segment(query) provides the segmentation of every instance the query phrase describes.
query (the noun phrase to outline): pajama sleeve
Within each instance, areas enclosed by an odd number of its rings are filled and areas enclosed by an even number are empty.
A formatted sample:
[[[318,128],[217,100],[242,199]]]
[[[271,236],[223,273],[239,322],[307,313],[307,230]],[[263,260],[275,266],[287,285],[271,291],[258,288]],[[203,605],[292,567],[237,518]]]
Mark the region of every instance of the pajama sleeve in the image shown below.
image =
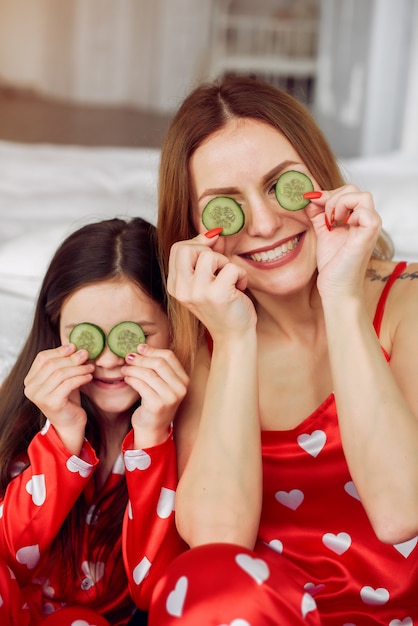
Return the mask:
[[[129,501],[125,515],[122,542],[124,559],[131,595],[136,605],[143,610],[147,610],[153,588],[169,562],[188,547],[181,539],[176,530],[174,513],[175,499],[175,492],[177,484],[177,463],[175,445],[171,434],[164,443],[154,447],[141,450],[133,450],[133,430],[127,436],[123,445],[123,452],[129,497]]]
[[[47,553],[61,526],[91,477],[98,460],[90,444],[86,440],[79,457],[71,454],[64,446],[52,425],[47,421],[46,425],[33,439],[28,447],[29,466],[11,480],[0,506],[0,558],[4,560],[14,572],[21,586],[32,579],[37,567]]]

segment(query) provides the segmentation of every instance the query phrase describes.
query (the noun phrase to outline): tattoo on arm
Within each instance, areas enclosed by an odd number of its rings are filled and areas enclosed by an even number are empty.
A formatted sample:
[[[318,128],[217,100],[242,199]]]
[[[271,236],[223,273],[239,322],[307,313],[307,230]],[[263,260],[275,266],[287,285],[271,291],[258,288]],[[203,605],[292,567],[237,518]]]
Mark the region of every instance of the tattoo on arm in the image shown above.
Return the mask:
[[[390,278],[391,274],[383,275],[379,274],[375,269],[367,269],[367,276],[372,282],[377,281],[386,282]],[[397,277],[401,280],[411,279],[410,280],[418,279],[418,271],[413,272],[405,271]]]

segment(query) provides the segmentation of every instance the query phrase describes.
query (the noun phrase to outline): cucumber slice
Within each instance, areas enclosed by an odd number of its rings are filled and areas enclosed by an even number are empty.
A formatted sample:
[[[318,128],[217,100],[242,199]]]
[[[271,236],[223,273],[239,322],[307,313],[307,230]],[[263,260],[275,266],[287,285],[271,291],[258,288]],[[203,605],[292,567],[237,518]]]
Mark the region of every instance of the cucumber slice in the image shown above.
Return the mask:
[[[86,322],[80,323],[73,327],[69,336],[69,342],[75,344],[77,349],[86,349],[89,354],[89,359],[92,360],[98,357],[105,347],[105,335],[101,328],[94,324]]]
[[[136,352],[138,344],[145,343],[146,337],[142,327],[134,322],[126,321],[118,324],[112,328],[108,335],[107,340],[108,345],[111,351],[123,358],[130,352]]]
[[[222,235],[232,235],[237,233],[243,227],[245,220],[244,212],[239,204],[233,199],[229,197],[220,196],[214,198],[208,202],[202,213],[202,221],[205,227],[209,230],[218,227],[223,227]]]
[[[304,193],[315,190],[313,184],[309,177],[303,173],[291,170],[282,174],[277,181],[275,191],[278,202],[285,209],[291,211],[297,211],[302,209],[308,205],[310,201],[302,197]]]

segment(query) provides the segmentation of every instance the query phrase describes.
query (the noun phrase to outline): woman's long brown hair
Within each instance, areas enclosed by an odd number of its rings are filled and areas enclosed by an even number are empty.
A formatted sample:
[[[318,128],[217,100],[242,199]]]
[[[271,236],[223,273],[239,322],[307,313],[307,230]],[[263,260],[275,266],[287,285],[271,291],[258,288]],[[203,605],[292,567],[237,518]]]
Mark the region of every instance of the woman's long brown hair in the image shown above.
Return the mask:
[[[197,233],[193,223],[194,204],[189,165],[190,159],[194,152],[209,136],[218,131],[232,118],[246,118],[259,120],[278,130],[290,142],[323,190],[341,187],[345,182],[330,146],[310,113],[290,94],[262,81],[243,77],[228,77],[219,82],[205,83],[196,88],[182,103],[172,122],[162,149],[159,177],[159,205],[157,231],[159,249],[164,277],[168,272],[168,264],[171,247],[177,241],[194,237]],[[196,318],[170,296],[168,300],[169,313],[174,335],[173,348],[185,367],[190,370],[196,350],[202,339],[203,330]],[[392,244],[386,233],[382,232],[373,255],[379,258],[391,258],[393,251]]]

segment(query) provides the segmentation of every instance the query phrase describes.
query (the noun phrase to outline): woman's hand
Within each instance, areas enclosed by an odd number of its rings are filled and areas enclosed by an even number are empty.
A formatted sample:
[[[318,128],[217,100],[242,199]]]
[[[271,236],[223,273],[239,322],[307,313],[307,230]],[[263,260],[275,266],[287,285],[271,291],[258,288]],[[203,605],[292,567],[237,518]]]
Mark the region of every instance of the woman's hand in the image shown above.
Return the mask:
[[[92,373],[94,369],[94,364],[87,361],[89,353],[85,350],[77,351],[73,343],[56,348],[43,351],[37,355],[24,381],[24,395],[35,404],[55,428],[67,449],[74,454],[79,454],[84,439],[87,416],[81,406],[79,388],[92,380]]]
[[[312,200],[306,211],[314,226],[317,236],[318,288],[322,297],[333,296],[350,293],[357,294],[362,291],[364,278],[368,263],[381,230],[381,219],[374,207],[373,199],[370,193],[360,191],[354,185],[346,185],[338,189],[331,191],[324,191],[319,199]]]
[[[141,344],[138,348],[139,354],[131,354],[126,357],[127,364],[121,368],[126,381],[141,397],[141,404],[134,412],[132,416],[132,424],[134,431],[134,448],[139,449],[153,446],[163,442],[167,437],[178,407],[186,394],[189,380],[187,375],[177,358],[171,350],[151,347],[147,344]]]
[[[256,321],[256,315],[252,300],[244,293],[247,283],[247,276],[243,269],[230,262],[228,258],[223,254],[224,246],[223,238],[218,235],[209,238],[203,233],[190,240],[178,242],[172,246],[169,264],[169,270],[167,286],[168,292],[197,317],[208,330],[213,338],[223,336],[229,337],[255,325]]]

